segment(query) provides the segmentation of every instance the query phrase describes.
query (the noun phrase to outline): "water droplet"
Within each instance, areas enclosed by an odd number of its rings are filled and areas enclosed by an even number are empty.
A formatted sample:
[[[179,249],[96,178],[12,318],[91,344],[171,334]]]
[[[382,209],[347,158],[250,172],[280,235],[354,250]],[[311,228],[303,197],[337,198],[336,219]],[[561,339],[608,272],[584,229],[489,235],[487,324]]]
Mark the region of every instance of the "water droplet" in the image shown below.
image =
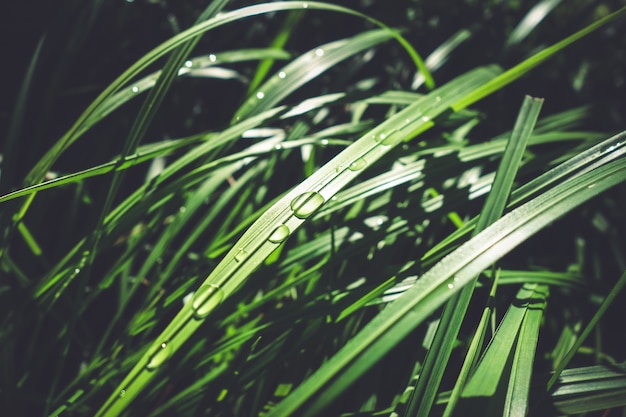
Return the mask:
[[[435,101],[437,102],[439,102],[443,99],[439,96],[436,96]]]
[[[380,133],[376,135],[374,135],[374,140],[379,143],[382,143],[387,137],[388,136],[384,133]]]
[[[181,213],[185,213],[186,212],[186,208],[185,206],[181,206],[179,209],[180,214]]]
[[[349,170],[354,171],[358,171],[366,167],[367,165],[367,161],[363,158],[358,158],[349,165]]]
[[[76,275],[81,272],[80,268],[76,268],[74,271],[74,275]]]
[[[162,342],[159,347],[157,351],[153,354],[146,366],[147,370],[152,370],[156,369],[162,365],[171,355],[172,351],[171,345],[167,342]]]
[[[126,390],[125,389],[121,389],[119,394],[119,398],[123,398],[126,394]]]
[[[309,7],[308,3],[303,3],[302,6],[305,10],[306,9]]]
[[[589,185],[588,184],[587,188],[591,188],[595,187],[596,184],[594,183]]]
[[[212,54],[209,55],[209,60],[212,62],[216,62],[217,58],[216,55]]]
[[[286,240],[290,233],[290,232],[289,228],[285,225],[280,225],[272,232],[268,238],[269,241],[273,243],[279,244]]]
[[[327,139],[322,139],[321,141],[321,145],[323,146],[327,146],[329,142]]]
[[[184,67],[191,68],[193,64],[192,61],[188,60],[187,60],[184,65],[186,66]]]
[[[286,73],[284,71],[280,71],[278,74],[278,77],[282,79],[284,79],[286,77]]]
[[[430,121],[430,118],[427,116],[423,116],[421,119],[422,122],[426,123],[426,122]]]
[[[137,86],[133,86],[132,88],[132,92],[135,93],[139,92],[139,88]]]
[[[448,289],[452,289],[454,288],[454,284],[452,283],[448,283],[450,284],[447,284]]]
[[[256,96],[259,99],[263,99],[265,96],[266,95],[262,92],[258,92],[257,91]]]
[[[282,149],[282,145],[280,144],[276,144],[274,147],[275,150],[280,150]]]
[[[290,207],[293,211],[296,217],[303,219],[307,218],[323,205],[325,201],[324,197],[320,194],[316,192],[306,192],[294,198],[291,202]]]
[[[242,262],[247,258],[248,254],[248,252],[243,249],[240,249],[235,255],[234,259],[238,262]]]
[[[199,320],[206,317],[223,301],[224,295],[223,291],[218,286],[211,284],[201,286],[195,293],[191,301],[191,306],[194,311],[194,317]]]
[[[315,55],[319,57],[323,56],[324,54],[324,50],[321,48],[319,48],[315,50]]]

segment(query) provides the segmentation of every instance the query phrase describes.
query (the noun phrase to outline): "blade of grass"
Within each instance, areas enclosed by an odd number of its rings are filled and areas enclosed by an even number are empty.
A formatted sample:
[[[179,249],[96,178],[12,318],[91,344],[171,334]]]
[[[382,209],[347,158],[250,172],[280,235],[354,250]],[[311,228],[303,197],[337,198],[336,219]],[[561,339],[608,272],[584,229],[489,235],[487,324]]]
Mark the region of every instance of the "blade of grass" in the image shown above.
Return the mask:
[[[444,302],[452,296],[455,291],[472,281],[477,274],[503,256],[520,243],[553,221],[606,189],[626,180],[626,160],[610,161],[603,166],[574,178],[566,180],[509,213],[457,249],[423,275],[414,286],[386,308],[369,323],[336,354],[269,413],[267,417],[290,416],[297,412],[304,417],[317,415],[332,402],[356,380]]]
[[[464,108],[494,92],[499,90],[503,87],[540,64],[560,51],[578,40],[598,29],[626,15],[626,7],[623,7],[618,10],[596,21],[570,36],[543,50],[503,73],[503,74],[465,97],[451,107],[456,111]]]
[[[474,283],[467,286],[458,294],[452,297],[445,307],[433,341],[420,372],[420,378],[410,400],[406,415],[427,416],[431,413],[431,408],[435,400],[437,392],[456,339],[474,290],[475,279]],[[494,183],[481,212],[474,234],[478,233],[501,217],[507,202],[529,138],[537,120],[543,101],[526,96],[519,113],[510,140],[507,145],[495,176]]]
[[[539,330],[544,317],[544,312],[546,304],[546,299],[549,293],[549,288],[546,286],[539,285],[535,291],[536,299],[530,301],[522,325],[516,346],[515,355],[513,361],[513,368],[508,386],[503,416],[525,417],[528,415],[530,386],[538,339]]]
[[[626,284],[626,273],[625,271],[611,290],[603,302],[590,321],[581,333],[574,344],[567,353],[561,360],[555,368],[554,372],[547,384],[547,389],[551,390],[565,368],[569,362],[581,346],[591,332],[596,326],[606,311]]]
[[[303,10],[296,10],[290,12],[287,17],[277,36],[275,38],[271,45],[273,48],[282,49],[291,35],[293,31],[304,15]],[[253,78],[248,87],[248,95],[255,91],[268,74],[275,60],[272,58],[266,58],[260,62]]]
[[[433,118],[442,113],[465,92],[493,77],[493,69],[478,69],[454,80],[403,110],[362,137],[307,179],[284,196],[254,223],[213,271],[196,292],[193,298],[170,323],[99,411],[98,416],[114,415],[125,408],[154,375],[156,369],[170,358],[218,305],[246,280],[251,273],[309,217],[339,190],[361,173],[366,166],[379,159],[404,140],[411,138],[434,125]]]

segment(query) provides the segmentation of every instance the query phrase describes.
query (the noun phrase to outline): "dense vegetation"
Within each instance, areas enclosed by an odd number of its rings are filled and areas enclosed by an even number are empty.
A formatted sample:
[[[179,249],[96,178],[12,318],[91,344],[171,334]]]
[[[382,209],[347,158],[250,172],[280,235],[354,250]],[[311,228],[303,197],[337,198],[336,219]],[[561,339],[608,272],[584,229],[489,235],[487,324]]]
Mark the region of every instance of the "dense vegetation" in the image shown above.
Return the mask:
[[[340,416],[620,415],[626,413],[626,361],[622,319],[626,313],[620,291],[626,281],[625,123],[626,9],[617,1],[395,1],[281,2],[131,0],[114,2],[67,0],[6,5],[6,41],[0,170],[0,395],[3,411],[12,416]]]

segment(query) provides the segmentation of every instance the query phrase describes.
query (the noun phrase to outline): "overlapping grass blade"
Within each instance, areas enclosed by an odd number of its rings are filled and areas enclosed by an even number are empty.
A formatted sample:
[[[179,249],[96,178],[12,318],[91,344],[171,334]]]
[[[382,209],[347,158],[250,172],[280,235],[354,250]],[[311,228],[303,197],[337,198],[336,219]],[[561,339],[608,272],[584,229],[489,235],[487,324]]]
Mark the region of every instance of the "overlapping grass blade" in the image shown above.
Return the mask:
[[[548,390],[551,390],[557,381],[563,371],[569,362],[598,323],[606,311],[626,284],[626,272],[624,272],[607,296],[588,324],[583,330],[569,350],[556,366],[554,372],[547,385]]]
[[[626,159],[609,162],[602,166],[562,182],[506,215],[450,254],[421,277],[414,286],[380,313],[324,365],[270,412],[269,416],[274,417],[292,415],[296,412],[304,416],[315,416],[328,406],[356,380],[444,302],[488,266],[503,256],[520,243],[547,225],[579,205],[609,188],[626,180]]]
[[[285,195],[261,216],[240,239],[199,288],[194,297],[171,322],[152,345],[102,408],[97,415],[113,415],[123,409],[138,393],[153,376],[157,368],[174,354],[218,304],[244,282],[251,273],[310,216],[318,210],[326,201],[357,176],[370,164],[379,159],[400,143],[433,126],[433,119],[443,112],[469,89],[481,84],[494,76],[493,69],[483,68],[471,72],[447,84],[403,110],[365,135],[303,182]]]
[[[473,293],[473,284],[469,284],[458,294],[452,297],[445,307],[435,336],[420,372],[420,378],[413,394],[406,415],[426,416],[430,414],[443,374],[464,317]],[[516,122],[514,130],[505,150],[497,171],[491,192],[488,196],[478,219],[474,234],[481,232],[490,224],[496,221],[503,213],[511,191],[515,177],[519,168],[530,136],[537,120],[543,101],[539,99],[534,99],[527,96],[524,100]]]
[[[559,375],[559,380],[551,394],[551,398],[555,407],[562,413],[569,415],[604,410],[626,406],[626,364],[620,364],[603,366],[601,365],[578,368],[566,369]]]
[[[461,405],[464,413],[500,416],[525,416],[528,399],[529,385],[538,333],[547,294],[547,287],[535,284],[526,284],[518,293],[515,302],[510,306],[485,352],[463,391]],[[507,395],[495,395],[499,389],[504,391]]]

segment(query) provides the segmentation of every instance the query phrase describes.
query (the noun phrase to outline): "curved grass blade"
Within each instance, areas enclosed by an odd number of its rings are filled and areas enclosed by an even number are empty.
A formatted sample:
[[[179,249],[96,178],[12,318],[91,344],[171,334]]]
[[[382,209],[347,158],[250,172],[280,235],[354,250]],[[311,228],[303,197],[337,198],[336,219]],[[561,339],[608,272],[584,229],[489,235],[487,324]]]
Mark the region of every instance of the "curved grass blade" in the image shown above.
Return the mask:
[[[622,363],[610,366],[593,366],[563,370],[551,396],[554,406],[563,414],[570,415],[610,409],[616,407],[626,407],[626,363]]]
[[[434,125],[433,119],[445,111],[465,93],[492,78],[495,74],[493,69],[481,68],[464,75],[424,97],[386,121],[361,138],[284,196],[261,216],[245,233],[199,288],[191,299],[155,341],[97,414],[104,416],[114,415],[125,408],[154,375],[159,367],[168,360],[221,302],[240,286],[261,263],[330,198],[356,177],[370,164],[379,159],[404,140],[410,139]]]
[[[569,211],[611,187],[626,181],[626,159],[621,159],[562,182],[509,213],[451,253],[422,276],[411,289],[389,305],[369,323],[335,355],[270,412],[267,417],[291,416],[296,413],[305,417],[316,416],[412,331],[458,290],[472,281],[476,275],[528,238]]]
[[[112,83],[92,102],[69,130],[64,135],[44,156],[30,172],[26,179],[27,186],[39,181],[54,162],[78,137],[77,133],[89,119],[111,95],[115,93],[158,59],[194,38],[210,30],[226,24],[250,17],[268,13],[301,9],[332,11],[356,16],[367,20],[380,27],[387,28],[384,24],[368,16],[348,8],[321,2],[287,1],[286,2],[268,3],[250,6],[228,12],[224,12],[213,18],[193,26],[169,39],[145,55],[129,68]],[[407,51],[417,66],[427,72],[420,57],[405,39],[392,30],[388,29],[397,40]]]
[[[625,271],[611,290],[603,302],[590,321],[578,337],[575,342],[570,348],[566,354],[559,362],[556,366],[553,374],[547,384],[547,389],[551,390],[561,375],[561,374],[569,362],[598,323],[606,311],[626,284],[626,273]]]
[[[486,84],[479,89],[469,94],[451,107],[456,111],[462,109],[498,90],[532,69],[554,55],[561,50],[594,31],[626,15],[626,6],[602,18],[573,34],[551,46],[544,49],[521,63],[506,71],[499,77]]]
[[[452,297],[445,307],[433,341],[420,372],[420,378],[410,400],[407,415],[425,416],[429,415],[453,347],[471,299],[475,281]],[[481,211],[474,233],[478,233],[501,217],[512,189],[513,183],[518,170],[530,136],[537,120],[543,101],[526,96],[516,122],[513,132],[505,150],[494,179],[493,186]]]
[[[305,53],[284,67],[256,90],[234,115],[233,120],[238,121],[250,115],[255,115],[274,106],[287,96],[328,69],[333,67],[338,63],[362,51],[385,41],[392,39],[392,34],[385,28],[362,33],[350,38],[332,42],[315,48]]]

